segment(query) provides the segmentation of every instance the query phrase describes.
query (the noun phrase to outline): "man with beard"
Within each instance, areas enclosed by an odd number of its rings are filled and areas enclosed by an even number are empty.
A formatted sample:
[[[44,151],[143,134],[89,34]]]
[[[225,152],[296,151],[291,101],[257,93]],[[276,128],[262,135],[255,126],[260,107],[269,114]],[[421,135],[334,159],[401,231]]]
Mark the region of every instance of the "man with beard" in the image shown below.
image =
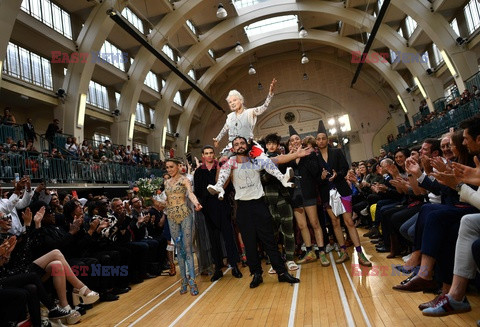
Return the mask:
[[[217,196],[210,194],[207,190],[208,184],[215,184],[218,163],[215,159],[215,153],[212,146],[207,145],[202,148],[202,158],[203,164],[195,171],[194,178],[194,192],[202,206],[202,212],[205,217],[205,221],[208,231],[212,248],[212,254],[215,265],[215,272],[211,279],[212,283],[224,276],[221,269],[223,266],[223,254],[221,240],[221,235],[223,236],[229,264],[232,268],[232,275],[237,278],[241,278],[242,274],[238,268],[237,263],[240,259],[238,254],[238,250],[235,243],[233,230],[230,218],[230,214],[231,209],[227,201],[220,201]]]
[[[271,166],[271,162],[265,155],[261,155],[253,159],[248,156],[249,150],[247,140],[240,136],[233,139],[233,149],[236,156],[232,157],[229,162],[233,168],[233,184],[236,192],[235,199],[238,203],[237,214],[237,223],[241,232],[245,245],[247,260],[253,280],[250,284],[250,288],[256,288],[263,282],[261,262],[258,256],[257,249],[257,241],[263,242],[263,247],[270,259],[272,265],[278,276],[278,282],[298,283],[300,280],[292,276],[288,273],[282,260],[281,255],[276,245],[273,228],[272,218],[264,199],[264,193],[260,178],[260,171],[264,169],[269,173],[273,170]],[[295,153],[274,158],[277,163],[281,163],[289,161],[308,154],[303,148]]]

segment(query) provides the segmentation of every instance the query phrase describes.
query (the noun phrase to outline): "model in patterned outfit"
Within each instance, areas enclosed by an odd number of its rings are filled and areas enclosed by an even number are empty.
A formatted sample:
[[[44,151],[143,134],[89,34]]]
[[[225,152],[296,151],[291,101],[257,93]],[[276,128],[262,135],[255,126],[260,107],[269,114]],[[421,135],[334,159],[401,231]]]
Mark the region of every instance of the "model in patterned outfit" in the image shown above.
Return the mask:
[[[193,251],[193,214],[191,210],[187,205],[187,196],[192,202],[196,211],[200,211],[202,207],[193,192],[190,181],[187,177],[181,175],[179,171],[179,166],[181,162],[175,159],[166,159],[166,169],[171,178],[165,182],[165,189],[160,201],[166,203],[166,213],[168,218],[171,235],[174,240],[178,255],[178,263],[182,278],[182,284],[180,290],[180,294],[185,294],[187,291],[187,286],[190,286],[190,291],[191,295],[198,295],[198,288],[195,281],[195,275]]]

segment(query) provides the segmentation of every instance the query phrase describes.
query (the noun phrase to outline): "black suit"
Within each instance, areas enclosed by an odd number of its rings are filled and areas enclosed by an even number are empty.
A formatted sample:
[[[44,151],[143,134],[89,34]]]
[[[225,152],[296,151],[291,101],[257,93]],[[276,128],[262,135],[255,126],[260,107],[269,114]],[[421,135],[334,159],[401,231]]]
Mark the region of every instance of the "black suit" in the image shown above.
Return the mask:
[[[37,140],[36,132],[35,132],[33,124],[25,123],[24,125],[23,123],[24,134],[27,141],[30,140],[34,141]]]
[[[194,178],[194,192],[202,206],[202,212],[205,217],[205,221],[208,231],[212,248],[212,255],[215,262],[215,269],[220,270],[223,266],[223,254],[221,240],[221,235],[223,236],[229,264],[235,266],[240,259],[238,253],[234,237],[233,229],[230,216],[232,212],[227,200],[220,201],[216,195],[211,195],[207,190],[207,186],[215,183],[217,167],[217,163],[215,161],[213,168],[208,170],[205,164],[201,166],[195,171]]]
[[[332,148],[328,148],[328,158],[326,163],[324,159],[320,152],[318,155],[318,159],[320,163],[320,170],[326,169],[330,174],[334,169],[337,175],[333,182],[329,182],[328,179],[322,180],[320,184],[320,191],[321,197],[323,202],[329,202],[329,190],[332,188],[336,188],[341,196],[348,196],[352,194],[352,191],[345,179],[349,169],[349,165],[341,149]]]

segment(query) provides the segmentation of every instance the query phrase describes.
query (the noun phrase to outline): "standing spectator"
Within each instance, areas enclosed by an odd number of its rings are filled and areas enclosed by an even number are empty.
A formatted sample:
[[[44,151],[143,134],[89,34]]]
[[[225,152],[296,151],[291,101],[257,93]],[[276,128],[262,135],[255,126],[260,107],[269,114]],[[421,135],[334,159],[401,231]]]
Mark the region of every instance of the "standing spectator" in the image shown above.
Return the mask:
[[[52,150],[54,143],[55,134],[60,133],[62,133],[62,129],[60,129],[59,125],[59,121],[58,119],[54,119],[52,123],[49,124],[45,134],[45,137],[49,143],[49,149]]]
[[[25,137],[26,140],[29,141],[31,140],[32,142],[37,140],[37,138],[33,123],[32,119],[31,118],[27,118],[27,121],[23,126]]]
[[[7,125],[11,125],[16,124],[16,120],[12,113],[11,115],[10,108],[8,107],[7,106],[4,110],[4,114],[2,118],[1,123]]]

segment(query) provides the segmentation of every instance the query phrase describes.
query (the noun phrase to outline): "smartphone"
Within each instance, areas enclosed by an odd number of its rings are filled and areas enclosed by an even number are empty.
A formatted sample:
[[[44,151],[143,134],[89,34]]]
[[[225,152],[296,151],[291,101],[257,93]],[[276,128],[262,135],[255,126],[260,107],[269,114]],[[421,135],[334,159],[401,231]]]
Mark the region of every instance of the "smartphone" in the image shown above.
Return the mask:
[[[15,178],[15,182],[19,182],[20,180],[19,173],[16,173],[14,174]]]

